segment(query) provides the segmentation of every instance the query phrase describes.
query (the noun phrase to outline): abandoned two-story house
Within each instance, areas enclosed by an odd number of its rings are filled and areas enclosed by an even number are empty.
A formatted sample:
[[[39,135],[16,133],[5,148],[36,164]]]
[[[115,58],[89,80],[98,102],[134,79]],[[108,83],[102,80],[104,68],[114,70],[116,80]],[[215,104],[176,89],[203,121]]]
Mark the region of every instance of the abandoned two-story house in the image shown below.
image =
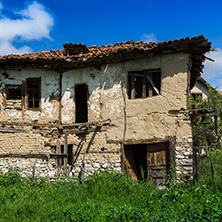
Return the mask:
[[[131,41],[112,45],[87,47],[82,44],[65,44],[63,50],[54,50],[21,55],[8,55],[0,57],[0,170],[7,171],[9,167],[17,167],[22,170],[22,174],[31,175],[34,170],[36,177],[54,177],[61,174],[78,175],[89,175],[98,170],[111,169],[117,172],[125,171],[135,179],[145,178],[158,184],[164,182],[171,165],[174,165],[178,176],[182,175],[189,179],[192,175],[192,138],[191,123],[188,108],[188,98],[190,91],[203,68],[204,54],[210,50],[210,43],[202,36],[158,43],[147,43]]]

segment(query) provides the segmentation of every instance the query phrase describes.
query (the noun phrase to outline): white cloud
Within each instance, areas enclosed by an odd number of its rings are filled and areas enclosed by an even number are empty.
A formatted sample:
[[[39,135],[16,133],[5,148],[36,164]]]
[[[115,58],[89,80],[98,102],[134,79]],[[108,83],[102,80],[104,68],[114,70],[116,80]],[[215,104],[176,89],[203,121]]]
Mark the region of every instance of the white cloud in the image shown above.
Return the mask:
[[[207,60],[206,60],[204,64],[205,68],[204,68],[202,76],[209,82],[212,86],[222,88],[222,53],[222,49],[218,48],[217,47],[216,51],[212,51],[206,54],[206,56],[214,60],[214,62]]]
[[[157,42],[158,41],[157,38],[154,33],[150,33],[152,34],[144,34],[139,38],[144,42]]]
[[[0,30],[5,30],[0,32],[0,54],[2,55],[14,53],[12,54],[20,54],[27,53],[31,52],[31,48],[26,46],[20,48],[16,48],[13,44],[14,41],[19,39],[19,41],[40,40],[43,38],[47,38],[50,39],[50,31],[54,24],[54,20],[52,16],[46,10],[43,5],[36,2],[32,2],[34,3],[29,4],[27,8],[23,10],[18,12],[14,12],[14,14],[22,17],[18,19],[12,19],[5,17],[1,13],[0,26]],[[3,6],[0,1],[0,13],[1,11],[1,4],[3,8]]]

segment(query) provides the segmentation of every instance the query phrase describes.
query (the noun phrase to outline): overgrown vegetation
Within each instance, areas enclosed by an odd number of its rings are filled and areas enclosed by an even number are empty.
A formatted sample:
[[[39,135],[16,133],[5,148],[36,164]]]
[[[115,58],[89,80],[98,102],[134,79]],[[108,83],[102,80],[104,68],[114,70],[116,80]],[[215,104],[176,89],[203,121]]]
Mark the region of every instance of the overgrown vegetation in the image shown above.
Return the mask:
[[[126,175],[113,173],[103,172],[90,176],[82,185],[77,181],[63,180],[50,183],[44,180],[22,179],[18,172],[10,170],[7,174],[0,174],[0,221],[83,221],[179,221],[221,221],[222,217],[222,193],[220,189],[206,185],[199,184],[197,185],[188,185],[186,184],[174,186],[170,186],[164,190],[159,190],[150,183],[138,182],[132,180]]]
[[[160,190],[153,186],[151,182],[134,181],[125,174],[112,173],[108,172],[101,172],[89,177],[81,185],[77,180],[65,178],[54,182],[49,182],[45,180],[38,180],[22,178],[18,171],[10,169],[6,174],[0,173],[0,221],[45,221],[105,221],[172,221],[222,221],[222,151],[221,147],[222,127],[221,121],[219,121],[217,134],[214,121],[211,117],[201,117],[193,120],[194,144],[198,150],[209,148],[208,156],[201,159],[201,177],[199,183],[185,184],[176,184],[171,179],[164,190]],[[209,98],[205,101],[199,100],[195,102],[191,96],[190,101],[192,108],[204,108],[210,110],[216,110],[221,117],[222,115],[222,97],[210,88]],[[214,175],[215,183],[213,184],[212,178],[211,165],[212,160],[214,165]]]
[[[216,112],[218,115],[218,122],[217,127],[215,123],[215,118],[211,116],[204,116],[196,118],[192,120],[193,142],[194,146],[199,150],[204,149],[207,153],[207,154],[211,151],[209,150],[219,149],[221,148],[222,130],[222,96],[214,89],[210,87],[207,89],[209,90],[207,99],[203,100],[199,96],[196,101],[192,96],[190,96],[189,101],[190,109],[204,109],[209,112]]]

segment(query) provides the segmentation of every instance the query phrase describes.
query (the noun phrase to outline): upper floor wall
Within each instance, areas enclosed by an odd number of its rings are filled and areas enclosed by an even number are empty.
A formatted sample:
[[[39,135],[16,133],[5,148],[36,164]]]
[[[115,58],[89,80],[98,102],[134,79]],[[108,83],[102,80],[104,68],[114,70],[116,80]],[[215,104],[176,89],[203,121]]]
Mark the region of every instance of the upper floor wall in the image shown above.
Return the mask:
[[[56,72],[42,69],[26,68],[19,70],[7,69],[9,70],[0,70],[0,93],[1,113],[0,117],[1,121],[36,121],[39,123],[56,123],[61,119],[62,124],[69,124],[84,121],[88,121],[92,122],[107,119],[111,119],[117,126],[123,123],[126,114],[129,121],[136,118],[141,121],[151,113],[166,113],[170,110],[174,110],[187,109],[187,102],[189,79],[190,65],[189,54],[180,54],[173,54],[151,57],[112,64],[105,64],[99,67],[95,67],[70,70],[60,74]],[[21,92],[21,97],[17,98],[13,97],[13,93],[17,93]],[[150,81],[154,83],[159,93],[157,93],[151,85]]]

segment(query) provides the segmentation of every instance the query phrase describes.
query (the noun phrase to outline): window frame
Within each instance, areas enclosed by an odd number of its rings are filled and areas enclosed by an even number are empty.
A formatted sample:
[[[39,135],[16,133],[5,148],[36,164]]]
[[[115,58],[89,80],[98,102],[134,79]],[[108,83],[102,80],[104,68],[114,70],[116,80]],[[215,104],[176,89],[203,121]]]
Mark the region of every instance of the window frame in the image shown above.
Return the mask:
[[[18,84],[7,84],[6,87],[6,100],[22,100],[22,85]],[[9,93],[10,87],[16,87],[20,88],[21,94],[20,93],[20,98],[13,98],[9,96]]]
[[[145,98],[154,96],[161,95],[161,87],[162,79],[161,70],[159,69],[153,69],[151,70],[129,71],[128,73],[127,80],[127,89],[128,99],[132,100],[137,99]],[[136,85],[136,79],[137,77],[139,81],[139,77],[142,78],[142,84],[140,83],[142,85]],[[154,77],[155,73],[158,74],[156,81],[158,80],[158,84],[155,84],[154,81]],[[138,88],[139,88],[139,92],[138,92]],[[138,93],[139,94],[139,95],[137,98]],[[141,78],[140,81],[141,83]],[[136,90],[137,88],[137,92]]]
[[[41,77],[37,78],[28,78],[26,79],[25,90],[25,97],[26,109],[33,110],[41,110]],[[38,92],[38,99],[33,98],[33,102],[34,104],[36,99],[37,100],[39,101],[39,106],[37,107],[29,107],[29,90],[33,91],[32,93]],[[38,82],[39,84],[39,85],[38,89],[34,89],[28,88],[28,86],[29,82]]]

